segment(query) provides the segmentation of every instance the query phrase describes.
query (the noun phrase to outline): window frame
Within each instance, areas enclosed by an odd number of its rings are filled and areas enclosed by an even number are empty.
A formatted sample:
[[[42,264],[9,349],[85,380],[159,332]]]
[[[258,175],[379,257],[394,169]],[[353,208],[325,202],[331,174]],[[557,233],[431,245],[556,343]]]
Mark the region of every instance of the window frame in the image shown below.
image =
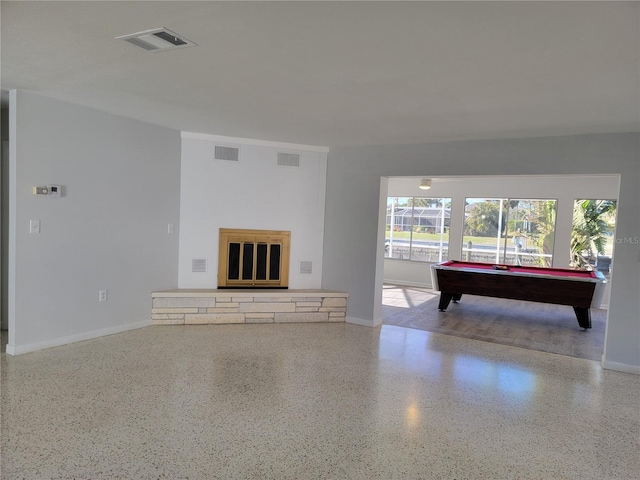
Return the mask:
[[[450,197],[408,196],[387,196],[387,209],[385,217],[385,246],[384,258],[391,260],[424,264],[427,263],[437,263],[448,259],[449,255],[449,247],[450,225],[446,225],[447,218],[444,212],[449,214],[448,219],[450,223],[451,215],[451,205],[454,200]],[[438,259],[433,261],[431,260],[421,260],[415,259],[414,250],[414,228],[423,226],[419,224],[421,218],[426,218],[421,214],[416,217],[415,212],[415,208],[429,208],[416,206],[416,200],[435,200],[441,203],[442,207],[434,207],[441,209],[443,215],[441,224],[434,227],[435,229],[440,228],[440,232],[435,232],[440,234],[439,246],[437,248]],[[393,254],[393,233],[396,223],[391,221],[397,218],[402,218],[401,227],[403,231],[409,231],[409,243],[408,258],[387,256],[387,249],[389,249],[389,253]],[[406,211],[399,215],[394,215],[394,200],[396,207],[412,211],[408,223],[404,220],[407,218]],[[407,201],[407,206],[399,207],[397,204],[399,198]],[[414,218],[417,219],[418,223],[416,226]],[[390,226],[388,231],[386,226]],[[446,247],[443,245],[446,241]],[[449,204],[448,208],[445,207]]]
[[[465,211],[463,222],[461,252],[461,258],[470,261],[481,261],[472,258],[473,250],[469,250],[468,243],[465,238],[479,235],[466,235],[467,221],[471,216],[467,211],[467,207],[472,204],[478,204],[486,202],[497,202],[498,210],[498,217],[496,226],[497,232],[495,237],[486,237],[496,239],[495,249],[490,251],[495,257],[490,263],[514,265],[522,264],[522,260],[526,258],[535,258],[534,266],[552,266],[555,253],[555,237],[557,226],[557,214],[560,201],[556,198],[474,197],[465,197]],[[512,223],[518,224],[518,219],[509,218],[512,207],[511,203],[517,201],[516,210],[520,202],[533,204],[535,202],[554,202],[552,237],[550,243],[551,249],[549,254],[539,251],[547,244],[543,242],[543,247],[538,242],[543,235],[534,235],[530,231],[531,237],[539,252],[525,251],[520,251],[517,246],[511,254],[508,250],[507,243],[510,233],[513,241],[515,235],[520,229],[514,231],[510,227]],[[527,218],[526,223],[531,226],[540,223]],[[513,256],[514,263],[507,262],[509,253]],[[525,238],[525,245],[529,237],[525,234],[516,237]],[[471,202],[468,200],[476,200]],[[522,218],[526,218],[526,214]]]

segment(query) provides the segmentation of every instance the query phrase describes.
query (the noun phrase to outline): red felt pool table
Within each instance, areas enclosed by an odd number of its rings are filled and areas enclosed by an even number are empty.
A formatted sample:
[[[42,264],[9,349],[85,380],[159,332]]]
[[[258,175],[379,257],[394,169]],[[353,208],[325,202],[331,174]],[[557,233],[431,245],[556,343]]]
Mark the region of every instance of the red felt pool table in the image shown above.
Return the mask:
[[[599,308],[602,298],[606,281],[601,272],[593,271],[491,264],[451,260],[446,262],[432,265],[432,276],[434,289],[441,291],[439,306],[440,311],[445,311],[451,301],[457,302],[463,294],[467,294],[573,306],[580,327],[586,329],[591,328],[590,308]]]

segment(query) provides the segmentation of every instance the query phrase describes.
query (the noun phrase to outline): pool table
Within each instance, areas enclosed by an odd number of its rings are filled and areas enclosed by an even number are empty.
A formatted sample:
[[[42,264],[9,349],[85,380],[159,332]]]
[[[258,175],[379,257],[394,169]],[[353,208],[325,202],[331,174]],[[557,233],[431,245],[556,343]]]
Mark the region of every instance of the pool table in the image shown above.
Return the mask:
[[[508,265],[498,265],[483,263],[452,260],[431,265],[433,288],[440,291],[439,311],[445,311],[452,300],[455,304],[463,294],[467,294],[573,306],[580,327],[586,329],[591,328],[590,308],[599,308],[603,296],[606,280],[600,271],[592,271]]]

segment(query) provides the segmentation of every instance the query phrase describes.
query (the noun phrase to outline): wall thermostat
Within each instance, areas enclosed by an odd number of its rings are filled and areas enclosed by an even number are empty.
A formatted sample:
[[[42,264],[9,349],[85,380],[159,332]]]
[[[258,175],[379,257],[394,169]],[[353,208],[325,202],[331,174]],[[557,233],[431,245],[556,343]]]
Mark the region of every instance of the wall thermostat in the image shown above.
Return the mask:
[[[36,195],[51,197],[61,197],[62,190],[62,186],[58,185],[47,185],[45,186],[33,187],[33,194]]]
[[[63,188],[59,185],[48,185],[47,184],[48,192],[47,196],[52,197],[61,197],[62,189]]]

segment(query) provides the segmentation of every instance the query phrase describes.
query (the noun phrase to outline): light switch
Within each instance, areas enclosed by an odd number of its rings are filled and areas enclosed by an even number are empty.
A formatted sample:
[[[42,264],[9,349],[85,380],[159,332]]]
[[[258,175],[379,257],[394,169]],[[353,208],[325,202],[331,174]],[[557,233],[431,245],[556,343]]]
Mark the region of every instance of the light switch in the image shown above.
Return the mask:
[[[30,220],[30,233],[33,234],[39,234],[41,230],[40,226],[41,228],[40,220]]]

